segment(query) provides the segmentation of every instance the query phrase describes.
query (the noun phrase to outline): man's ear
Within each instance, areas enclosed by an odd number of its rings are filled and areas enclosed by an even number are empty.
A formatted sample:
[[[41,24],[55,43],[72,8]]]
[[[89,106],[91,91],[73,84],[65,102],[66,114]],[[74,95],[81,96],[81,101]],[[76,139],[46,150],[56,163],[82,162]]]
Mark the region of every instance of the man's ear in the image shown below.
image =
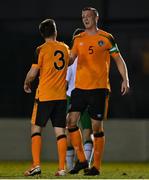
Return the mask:
[[[99,16],[96,16],[96,22],[97,24],[99,20]]]

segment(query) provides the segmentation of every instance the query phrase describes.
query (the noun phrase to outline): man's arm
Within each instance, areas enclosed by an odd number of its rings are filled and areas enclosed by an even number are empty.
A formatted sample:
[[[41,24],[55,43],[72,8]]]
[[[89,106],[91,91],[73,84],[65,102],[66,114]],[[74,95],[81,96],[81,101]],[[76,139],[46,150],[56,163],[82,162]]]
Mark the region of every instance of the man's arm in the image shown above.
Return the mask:
[[[24,84],[24,91],[27,93],[31,93],[31,82],[34,81],[34,80],[36,77],[38,73],[39,69],[40,68],[36,67],[32,66],[28,72],[25,79]]]
[[[129,80],[127,68],[125,63],[121,55],[120,54],[119,52],[116,56],[113,56],[113,58],[117,66],[118,70],[119,71],[121,75],[123,80],[121,86],[121,91],[122,95],[124,95],[128,93],[130,87],[129,84]]]
[[[70,53],[69,65],[68,63],[69,66],[73,64],[77,56],[77,54],[76,56],[73,52],[72,54],[72,50]]]

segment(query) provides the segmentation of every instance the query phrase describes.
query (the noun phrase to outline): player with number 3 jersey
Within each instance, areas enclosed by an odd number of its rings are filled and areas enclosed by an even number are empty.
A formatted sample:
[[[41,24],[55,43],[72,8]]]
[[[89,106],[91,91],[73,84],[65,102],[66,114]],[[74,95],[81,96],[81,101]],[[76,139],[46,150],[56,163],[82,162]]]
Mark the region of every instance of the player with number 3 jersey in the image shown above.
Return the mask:
[[[34,62],[33,67],[41,68],[40,69],[40,75],[39,79],[40,79],[37,91],[36,98],[39,98],[40,101],[60,100],[66,99],[66,74],[68,63],[69,58],[68,53],[68,47],[64,43],[56,41],[49,41],[51,42],[46,42],[42,45],[37,48],[38,62]]]
[[[27,93],[31,93],[31,82],[36,78],[39,72],[39,84],[36,93],[35,101],[31,121],[31,142],[32,156],[33,160],[32,167],[23,174],[26,176],[32,176],[41,174],[40,159],[41,145],[42,141],[41,136],[42,128],[46,126],[48,119],[51,119],[52,125],[54,129],[57,140],[57,144],[59,164],[58,170],[55,175],[58,176],[62,176],[66,174],[65,169],[65,164],[67,145],[66,137],[65,133],[66,121],[66,108],[67,104],[66,99],[66,77],[67,69],[69,61],[69,50],[67,45],[61,42],[56,41],[57,33],[55,21],[51,19],[47,19],[41,22],[39,26],[39,30],[41,35],[44,39],[45,43],[40,46],[36,49],[36,56],[31,68],[27,74],[24,84],[24,91]]]

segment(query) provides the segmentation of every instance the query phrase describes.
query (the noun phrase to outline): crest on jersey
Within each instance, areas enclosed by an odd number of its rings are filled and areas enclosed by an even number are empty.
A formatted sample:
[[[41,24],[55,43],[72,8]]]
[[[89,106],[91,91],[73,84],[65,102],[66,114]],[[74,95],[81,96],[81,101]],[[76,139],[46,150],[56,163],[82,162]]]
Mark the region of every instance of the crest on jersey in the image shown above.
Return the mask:
[[[104,44],[104,43],[101,39],[98,43],[99,46],[103,46]]]

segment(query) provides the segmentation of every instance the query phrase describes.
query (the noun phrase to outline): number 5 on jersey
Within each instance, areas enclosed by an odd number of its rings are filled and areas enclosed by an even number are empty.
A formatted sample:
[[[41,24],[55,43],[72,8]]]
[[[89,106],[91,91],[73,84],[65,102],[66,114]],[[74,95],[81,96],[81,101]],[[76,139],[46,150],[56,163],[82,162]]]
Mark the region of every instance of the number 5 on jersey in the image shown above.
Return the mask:
[[[94,50],[93,52],[93,47],[95,46],[89,46],[89,49],[88,47],[89,54],[93,54]]]

